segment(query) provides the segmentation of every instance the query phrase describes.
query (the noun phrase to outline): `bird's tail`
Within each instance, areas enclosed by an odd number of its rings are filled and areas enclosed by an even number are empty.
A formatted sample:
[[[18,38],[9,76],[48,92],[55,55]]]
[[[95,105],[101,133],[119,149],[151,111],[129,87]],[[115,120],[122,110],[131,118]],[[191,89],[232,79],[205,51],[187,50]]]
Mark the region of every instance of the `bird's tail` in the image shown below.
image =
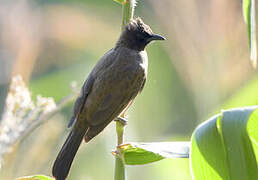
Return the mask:
[[[73,160],[78,149],[80,145],[84,135],[87,129],[87,127],[85,128],[80,127],[80,128],[73,127],[73,128],[65,142],[60,151],[55,161],[52,169],[52,173],[56,180],[65,180],[68,174]]]

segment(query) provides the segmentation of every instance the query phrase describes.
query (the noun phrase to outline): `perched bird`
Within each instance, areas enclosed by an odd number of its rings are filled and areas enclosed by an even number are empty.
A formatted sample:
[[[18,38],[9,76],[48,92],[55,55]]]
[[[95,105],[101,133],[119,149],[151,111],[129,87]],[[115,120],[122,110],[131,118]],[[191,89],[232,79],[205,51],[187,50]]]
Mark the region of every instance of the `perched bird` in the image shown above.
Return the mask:
[[[107,52],[99,61],[95,66],[89,75],[82,88],[80,95],[75,102],[73,115],[69,124],[74,124],[70,133],[56,159],[53,166],[52,173],[56,180],[65,180],[69,172],[73,160],[83,138],[87,142],[97,135],[113,120],[121,114],[124,113],[131,104],[134,99],[143,89],[147,76],[148,58],[145,49],[146,45],[155,40],[165,40],[162,36],[154,34],[148,25],[145,24],[140,18],[136,18],[128,23],[119,38],[114,48]]]

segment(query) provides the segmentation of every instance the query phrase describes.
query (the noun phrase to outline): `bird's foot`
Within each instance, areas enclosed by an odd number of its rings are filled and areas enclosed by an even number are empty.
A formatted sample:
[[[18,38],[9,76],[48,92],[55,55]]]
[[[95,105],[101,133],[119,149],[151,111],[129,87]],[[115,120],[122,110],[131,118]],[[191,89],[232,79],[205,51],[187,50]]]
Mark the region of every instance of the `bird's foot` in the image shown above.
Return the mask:
[[[124,126],[127,125],[127,118],[123,117],[118,117],[114,120],[117,121],[124,125]]]

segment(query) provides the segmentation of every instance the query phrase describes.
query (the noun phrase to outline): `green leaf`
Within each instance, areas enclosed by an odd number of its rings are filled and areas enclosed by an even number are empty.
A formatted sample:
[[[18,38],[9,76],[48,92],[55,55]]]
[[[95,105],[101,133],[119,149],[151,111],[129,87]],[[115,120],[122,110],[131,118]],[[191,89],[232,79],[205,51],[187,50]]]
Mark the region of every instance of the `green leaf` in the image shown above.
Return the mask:
[[[189,154],[189,142],[158,142],[156,143],[132,143],[124,144],[120,146],[119,147],[121,151],[122,157],[124,160],[125,164],[130,165],[139,165],[146,164],[161,160],[165,158],[188,158]]]
[[[217,180],[223,179],[224,180],[241,180],[245,179],[252,180],[258,179],[257,157],[258,153],[258,148],[257,144],[258,138],[258,106],[252,106],[250,107],[233,109],[225,111],[209,119],[198,127],[193,134],[190,157],[192,175],[194,179],[200,179],[204,180],[208,179]]]
[[[17,178],[16,180],[54,180],[54,178],[49,177],[42,175],[36,175],[32,176],[29,176]]]
[[[248,36],[249,42],[249,47],[251,52],[250,57],[251,61],[253,66],[256,67],[257,61],[257,52],[256,37],[256,33],[255,16],[255,0],[243,0],[242,6],[243,8],[243,14],[245,22],[247,25]]]

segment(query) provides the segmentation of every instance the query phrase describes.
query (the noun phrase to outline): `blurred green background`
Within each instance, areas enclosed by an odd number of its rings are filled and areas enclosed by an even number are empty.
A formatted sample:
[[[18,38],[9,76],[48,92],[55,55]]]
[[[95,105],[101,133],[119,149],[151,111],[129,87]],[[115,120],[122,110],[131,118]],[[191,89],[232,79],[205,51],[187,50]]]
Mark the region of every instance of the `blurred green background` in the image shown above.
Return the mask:
[[[249,61],[248,38],[242,15],[241,1],[229,0],[204,1],[168,0],[157,1],[153,0],[142,0],[137,3],[135,16],[141,16],[145,23],[150,25],[153,31],[166,37],[168,41],[152,43],[147,49],[149,60],[148,80],[142,93],[138,96],[129,113],[129,121],[126,131],[126,141],[188,141],[195,127],[203,121],[223,108],[230,108],[258,104],[258,79],[257,72],[253,70]],[[72,92],[70,85],[75,80],[80,88],[91,69],[104,53],[113,47],[120,34],[121,16],[121,8],[119,4],[109,0],[76,0],[72,1],[64,0],[26,0],[16,1],[0,0],[0,113],[3,108],[3,104],[11,75],[21,74],[27,83],[34,98],[38,94],[45,96],[53,97],[57,102]],[[12,153],[6,156],[3,166],[0,172],[0,179],[11,179],[22,176],[36,174],[51,175],[51,166],[68,133],[67,124],[72,112],[72,103],[61,112],[31,134],[28,138],[16,145]],[[94,180],[113,179],[114,159],[111,153],[116,144],[115,123],[111,123],[101,134],[88,144],[83,144],[79,150],[72,167],[69,179],[74,180]],[[159,180],[183,180],[191,179],[188,159],[167,159],[148,165],[127,167],[128,180],[138,179]]]

